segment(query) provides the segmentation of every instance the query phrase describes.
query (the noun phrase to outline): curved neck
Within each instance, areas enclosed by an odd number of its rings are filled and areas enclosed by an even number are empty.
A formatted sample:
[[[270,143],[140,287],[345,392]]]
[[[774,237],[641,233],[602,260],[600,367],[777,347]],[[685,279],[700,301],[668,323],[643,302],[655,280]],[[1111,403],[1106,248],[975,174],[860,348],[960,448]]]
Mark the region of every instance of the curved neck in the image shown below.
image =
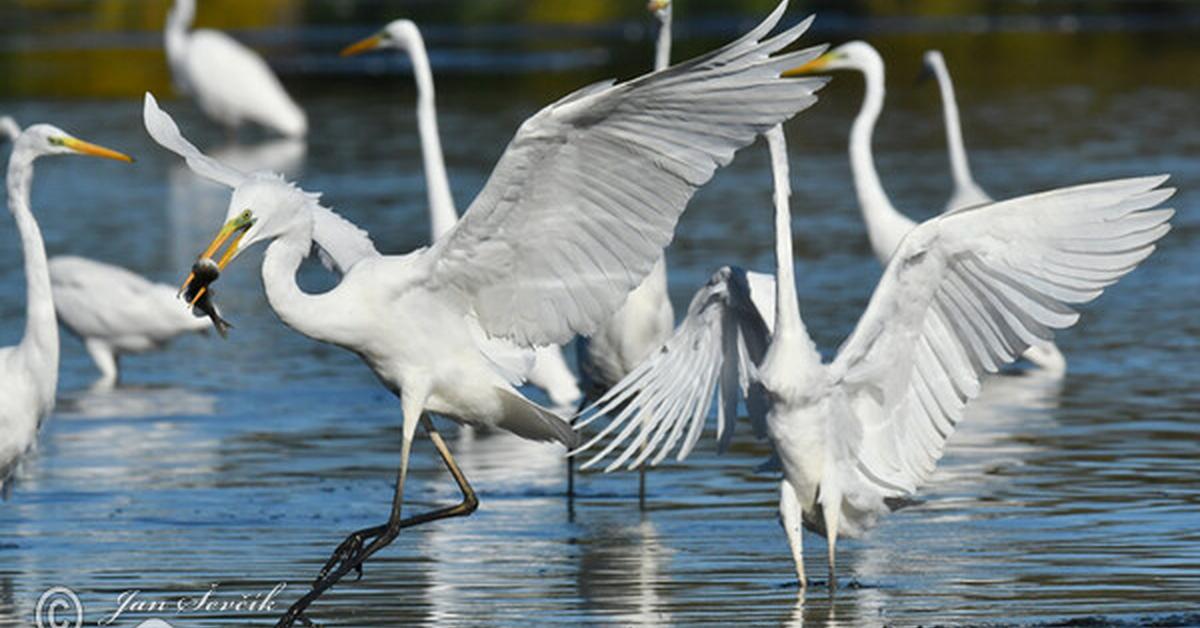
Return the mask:
[[[433,241],[448,231],[457,223],[458,217],[446,171],[437,120],[434,82],[424,42],[419,32],[414,31],[405,41],[404,48],[411,60],[418,95],[417,106],[417,117],[426,181]]]
[[[183,81],[182,67],[186,53],[187,31],[191,26],[195,15],[195,0],[177,0],[168,15],[165,32],[165,42],[168,61],[178,85],[182,85]]]
[[[938,83],[942,101],[949,156],[955,185],[957,189],[975,187],[975,183],[971,174],[963,140],[959,115],[953,83],[943,61],[939,58],[931,64]]]
[[[272,309],[286,325],[311,338],[328,342],[325,330],[311,324],[321,310],[316,306],[318,298],[302,291],[296,281],[296,274],[301,264],[312,248],[311,232],[306,234],[303,229],[297,229],[273,240],[264,254],[262,265],[262,277],[265,293]]]
[[[772,344],[779,342],[800,348],[802,357],[816,364],[820,365],[820,356],[808,334],[800,314],[795,282],[790,206],[790,176],[785,136],[781,126],[777,126],[765,133],[770,151],[774,190],[776,246],[776,302],[775,325]]]
[[[27,293],[27,315],[25,333],[19,347],[28,355],[43,357],[49,362],[43,365],[49,371],[57,372],[59,346],[57,325],[47,261],[42,235],[30,207],[30,193],[33,176],[33,156],[18,144],[10,160],[7,176],[9,208],[14,217],[22,242],[24,256]]]
[[[661,13],[659,17],[660,23],[660,27],[656,44],[656,50],[654,70],[659,71],[664,69],[670,66],[672,38],[673,6],[667,6]]]
[[[886,262],[905,233],[913,226],[912,222],[898,212],[890,202],[880,181],[873,158],[872,143],[874,129],[881,112],[885,96],[884,77],[884,68],[881,60],[875,59],[860,66],[865,80],[865,89],[863,105],[852,126],[850,142],[850,158],[857,198],[866,223],[870,240],[877,257]]]

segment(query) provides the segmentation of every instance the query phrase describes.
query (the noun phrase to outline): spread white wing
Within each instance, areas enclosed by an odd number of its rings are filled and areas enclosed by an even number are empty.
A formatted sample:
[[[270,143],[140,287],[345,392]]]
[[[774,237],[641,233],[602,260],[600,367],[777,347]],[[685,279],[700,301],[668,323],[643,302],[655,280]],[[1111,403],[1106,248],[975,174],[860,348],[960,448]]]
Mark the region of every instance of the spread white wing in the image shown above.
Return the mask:
[[[795,41],[808,27],[812,19],[767,39],[786,8],[786,0],[758,27],[738,41],[705,56],[618,85],[598,84],[573,93],[524,122],[481,193],[455,228],[433,246],[432,288],[459,290],[487,333],[510,338],[523,345],[563,344],[577,334],[588,335],[612,315],[649,272],[671,239],[678,219],[694,192],[756,136],[812,104],[825,79],[781,80],[780,73],[816,57],[820,48],[771,56]]]
[[[845,485],[865,485],[879,496],[898,496],[914,491],[932,472],[946,440],[961,419],[966,402],[979,393],[980,376],[1011,362],[1033,343],[1051,338],[1053,330],[1072,326],[1079,316],[1069,305],[1090,302],[1154,251],[1154,243],[1169,231],[1170,209],[1152,209],[1170,197],[1174,190],[1160,187],[1166,177],[1149,177],[1078,186],[952,212],[918,226],[905,238],[882,278],[863,317],[829,368],[836,389],[844,393],[850,416],[831,416],[829,455],[840,461],[844,472],[855,475]]]
[[[594,404],[585,409],[576,428],[581,429],[607,413],[615,416],[611,422],[574,453],[586,450],[615,434],[607,446],[587,461],[581,468],[592,467],[620,447],[624,451],[607,466],[608,472],[628,462],[631,469],[650,459],[653,466],[662,461],[679,444],[678,460],[688,456],[701,434],[715,393],[718,399],[717,432],[722,451],[733,437],[739,398],[744,398],[757,434],[765,434],[766,403],[761,387],[751,378],[756,366],[761,362],[769,342],[774,313],[774,277],[724,266],[694,296],[684,320],[668,341]]]

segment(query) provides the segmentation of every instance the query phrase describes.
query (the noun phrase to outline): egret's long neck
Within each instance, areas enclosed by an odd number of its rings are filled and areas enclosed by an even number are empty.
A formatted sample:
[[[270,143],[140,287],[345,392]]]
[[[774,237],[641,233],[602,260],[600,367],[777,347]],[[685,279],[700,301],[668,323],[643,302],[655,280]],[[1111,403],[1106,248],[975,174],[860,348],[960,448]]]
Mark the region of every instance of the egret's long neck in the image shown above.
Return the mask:
[[[458,217],[446,171],[437,120],[434,82],[424,42],[419,32],[415,31],[406,40],[405,48],[411,60],[418,93],[417,108],[417,118],[422,150],[432,228],[432,240],[436,240],[456,224]]]
[[[265,252],[262,264],[262,276],[265,292],[270,306],[285,324],[303,334],[317,340],[330,341],[325,335],[328,330],[311,324],[317,317],[321,309],[318,303],[319,298],[303,292],[296,281],[296,274],[301,264],[311,250],[312,244],[311,230],[296,229],[272,241]]]
[[[654,70],[657,71],[665,69],[670,66],[672,38],[673,7],[669,6],[662,10],[660,16],[660,27],[656,44],[656,52]]]
[[[790,179],[786,142],[781,125],[767,131],[766,137],[770,151],[774,188],[777,271],[776,269],[776,311],[772,345],[779,344],[798,351],[792,355],[813,365],[819,365],[821,358],[807,331],[800,314],[795,282],[790,205]]]
[[[9,209],[13,215],[21,237],[24,255],[27,292],[27,315],[25,333],[20,345],[21,350],[28,356],[42,360],[40,366],[55,379],[57,375],[59,352],[59,338],[46,254],[41,233],[30,207],[30,193],[33,176],[33,156],[18,146],[10,159],[7,177]]]
[[[865,81],[865,91],[863,105],[852,126],[850,142],[850,157],[857,198],[866,223],[871,244],[877,256],[885,263],[908,230],[912,228],[913,222],[898,212],[890,202],[879,179],[872,153],[872,141],[874,130],[882,109],[885,96],[883,61],[877,57],[860,64]]]
[[[955,187],[959,190],[976,186],[971,173],[962,135],[960,120],[953,83],[944,63],[940,59],[932,64],[941,94],[949,155]]]
[[[183,82],[182,67],[186,53],[187,31],[193,22],[195,14],[195,0],[176,0],[173,8],[168,15],[165,33],[165,43],[169,63],[178,84]]]

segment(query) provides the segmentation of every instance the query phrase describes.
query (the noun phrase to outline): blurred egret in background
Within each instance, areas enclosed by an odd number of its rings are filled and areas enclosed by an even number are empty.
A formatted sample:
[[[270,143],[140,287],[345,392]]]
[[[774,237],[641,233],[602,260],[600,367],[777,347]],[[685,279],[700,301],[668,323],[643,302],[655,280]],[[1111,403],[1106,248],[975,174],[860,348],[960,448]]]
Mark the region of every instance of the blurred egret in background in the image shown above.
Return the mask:
[[[434,81],[423,38],[417,25],[410,20],[394,20],[377,34],[349,46],[342,51],[342,56],[349,56],[380,48],[394,48],[404,52],[410,57],[418,95],[416,110],[431,221],[431,242],[435,242],[452,229],[459,219],[447,175],[438,127]],[[546,392],[554,408],[561,413],[574,412],[581,395],[576,378],[566,363],[559,346],[553,345],[536,348],[533,368],[528,374],[528,381]]]
[[[866,42],[854,41],[840,45],[806,66],[795,71],[794,75],[843,69],[858,71],[864,75],[865,89],[863,105],[852,126],[850,140],[850,157],[857,198],[867,227],[868,235],[873,251],[882,264],[886,265],[904,237],[917,223],[901,213],[893,206],[881,183],[875,166],[871,144],[876,123],[882,110],[885,96],[885,71],[883,61],[876,49]],[[1023,357],[1039,367],[1062,373],[1066,368],[1065,358],[1053,342],[1037,342],[1030,346]]]
[[[63,154],[81,154],[132,162],[126,155],[79,140],[51,125],[37,124],[16,136],[9,160],[6,183],[9,209],[13,215],[21,238],[25,269],[27,313],[25,331],[20,344],[0,349],[0,491],[4,489],[20,458],[33,444],[41,421],[54,408],[59,366],[59,339],[47,259],[41,233],[31,208],[30,198],[35,160],[43,156]]]
[[[205,29],[189,31],[195,16],[197,0],[176,0],[167,20],[165,34],[166,51],[176,89],[192,96],[202,111],[212,119],[232,130],[246,121],[253,122],[289,137],[302,137],[308,132],[307,116],[288,94],[261,56],[220,31]]]
[[[993,200],[976,182],[971,172],[965,148],[954,87],[942,53],[936,50],[929,50],[923,56],[923,76],[932,75],[937,82],[941,96],[948,151],[954,188],[953,193],[942,210],[946,212],[965,207],[993,202]]]
[[[156,142],[184,157],[196,173],[234,188],[226,223],[201,258],[184,288],[197,299],[239,253],[257,242],[270,242],[262,261],[263,285],[271,307],[284,323],[312,338],[346,348],[361,356],[400,401],[403,418],[401,456],[389,522],[353,533],[336,549],[312,588],[279,622],[289,626],[327,589],[395,539],[403,527],[473,512],[479,501],[425,412],[464,423],[503,428],[530,440],[554,440],[572,448],[578,439],[562,417],[522,397],[513,387],[524,379],[531,347],[564,343],[577,334],[588,335],[611,316],[656,264],[692,194],[756,136],[811,105],[824,79],[781,80],[780,73],[814,59],[820,48],[777,54],[806,32],[811,19],[769,37],[788,6],[784,0],[764,22],[734,43],[677,67],[618,84],[605,80],[567,95],[524,122],[471,207],[453,229],[429,247],[401,256],[380,256],[366,234],[318,203],[318,199],[272,174],[242,174],[201,154],[147,94],[144,123]],[[410,451],[418,423],[424,427],[463,494],[463,503],[405,520],[400,516]],[[337,287],[319,296],[302,292],[294,274],[315,245],[343,276]]]
[[[748,290],[732,290],[694,320],[691,315],[667,344],[601,400],[580,427],[624,404],[616,418],[576,452],[583,451],[623,428],[588,464],[592,465],[623,445],[623,451],[607,469],[659,462],[680,443],[679,458],[686,456],[699,438],[715,391],[736,410],[736,394],[744,395],[752,420],[769,435],[784,472],[779,508],[801,586],[807,586],[802,557],[801,526],[828,538],[829,588],[836,588],[835,551],[838,535],[857,537],[869,529],[881,515],[903,504],[930,476],[967,403],[979,394],[981,376],[1014,361],[1026,348],[1077,322],[1079,315],[1069,306],[1090,302],[1155,251],[1155,242],[1169,231],[1170,209],[1154,209],[1175,191],[1161,186],[1167,177],[1145,177],[1078,186],[950,212],[929,220],[904,235],[856,328],[830,364],[824,364],[800,316],[794,280],[787,157],[781,128],[768,133],[776,185],[776,312],[773,332],[755,314]]]

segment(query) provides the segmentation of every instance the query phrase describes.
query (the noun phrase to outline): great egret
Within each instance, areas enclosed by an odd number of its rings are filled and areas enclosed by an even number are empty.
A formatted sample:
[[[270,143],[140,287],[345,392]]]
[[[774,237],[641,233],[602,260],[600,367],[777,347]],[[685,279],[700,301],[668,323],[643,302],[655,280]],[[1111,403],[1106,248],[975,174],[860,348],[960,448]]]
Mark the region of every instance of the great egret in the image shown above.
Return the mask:
[[[715,389],[720,393],[722,419],[729,421],[741,393],[752,418],[769,436],[784,472],[779,506],[801,587],[807,587],[802,558],[801,525],[827,538],[830,589],[836,588],[835,549],[839,535],[859,536],[900,500],[913,494],[932,472],[968,401],[979,394],[981,376],[1015,360],[1027,346],[1077,322],[1079,316],[1069,305],[1090,302],[1153,252],[1155,242],[1169,231],[1170,209],[1154,209],[1174,192],[1160,186],[1167,177],[1127,179],[1066,188],[997,203],[960,209],[924,222],[903,238],[858,324],[831,364],[823,364],[800,316],[794,283],[786,150],[782,132],[775,128],[768,135],[776,184],[776,317],[772,334],[744,290],[730,290],[688,317],[669,343],[610,392],[580,426],[625,403],[623,410],[576,454],[621,429],[612,442],[586,463],[594,464],[620,446],[625,449],[609,467],[659,462],[680,443],[679,458],[687,455],[701,433]]]
[[[21,237],[24,256],[27,297],[26,328],[21,342],[16,346],[0,348],[0,491],[5,485],[21,456],[33,443],[42,419],[53,409],[57,384],[59,357],[59,339],[53,297],[43,239],[30,205],[30,195],[35,160],[43,156],[63,154],[81,154],[132,162],[128,156],[78,139],[51,125],[37,124],[16,136],[9,160],[7,175],[8,204]]]
[[[101,389],[110,388],[118,381],[118,359],[121,354],[146,352],[160,348],[177,336],[191,332],[205,332],[211,327],[208,319],[199,317],[180,307],[176,288],[149,280],[125,268],[76,256],[55,256],[48,263],[58,320],[81,340],[102,375],[93,387]]]
[[[305,113],[286,92],[278,79],[260,55],[220,31],[205,29],[189,31],[195,16],[197,0],[177,0],[166,21],[165,42],[168,60],[177,90],[192,96],[206,115],[230,129],[235,129],[246,121],[254,122],[289,137],[302,137],[307,133],[308,125]]]
[[[245,175],[200,154],[147,94],[144,123],[156,142],[182,156],[198,174],[234,188],[227,221],[200,259],[208,260],[228,243],[215,269],[220,272],[245,248],[269,240],[262,264],[263,283],[270,306],[285,324],[312,338],[346,348],[359,354],[400,401],[403,418],[401,457],[389,522],[354,533],[335,551],[312,588],[279,622],[288,627],[325,590],[395,538],[403,527],[473,512],[479,502],[425,412],[470,424],[500,427],[532,440],[554,440],[572,447],[578,438],[562,418],[516,393],[524,364],[500,360],[501,350],[555,344],[592,332],[613,313],[655,265],[691,195],[757,135],[811,105],[824,79],[780,80],[781,72],[816,58],[819,48],[779,54],[808,28],[811,19],[768,38],[788,6],[784,0],[764,22],[742,38],[718,50],[675,67],[623,83],[603,82],[580,89],[540,111],[522,125],[471,208],[449,233],[430,246],[403,256],[379,256],[366,234],[318,203],[317,198],[268,173]],[[422,423],[465,498],[461,504],[404,520],[400,517],[411,446],[418,423]],[[335,289],[320,295],[304,294],[295,283],[295,272],[314,244],[344,276]],[[202,298],[206,285],[192,276],[184,289]]]
[[[866,42],[852,41],[835,48],[806,66],[795,70],[795,75],[844,69],[859,71],[865,78],[865,91],[863,105],[852,126],[849,151],[857,198],[865,221],[871,246],[877,258],[886,265],[903,238],[917,223],[895,209],[882,186],[874,162],[871,145],[874,129],[882,109],[885,95],[884,64],[876,49]],[[1032,345],[1022,356],[1038,367],[1061,373],[1067,368],[1065,358],[1053,342],[1039,342]]]
[[[674,326],[674,312],[669,297],[667,271],[665,257],[660,257],[649,275],[628,297],[619,310],[590,337],[579,339],[578,352],[580,369],[587,401],[594,401],[633,370],[650,352],[664,343],[670,336]],[[660,23],[655,49],[654,71],[661,71],[669,67],[672,38],[673,7],[670,0],[651,0],[647,6]],[[639,469],[638,497],[640,507],[645,507],[645,469]],[[574,460],[568,457],[568,500],[574,497]]]
[[[124,268],[76,256],[57,256],[48,261],[51,286],[58,320],[84,342],[85,347],[101,374],[94,387],[98,389],[111,388],[118,380],[118,358],[120,353],[140,353],[160,347],[176,336],[189,332],[204,332],[210,327],[207,319],[197,317],[178,307],[177,291],[171,286],[152,282]],[[0,119],[0,133],[16,138],[21,128],[10,116]]]
[[[431,223],[431,242],[435,242],[452,229],[459,219],[446,171],[437,120],[434,82],[423,38],[417,25],[410,20],[400,19],[390,23],[378,33],[343,49],[342,56],[350,56],[381,48],[394,48],[405,52],[410,57],[418,95],[416,113],[421,144]],[[546,346],[535,349],[534,365],[528,374],[528,381],[546,392],[555,409],[561,412],[573,412],[581,396],[577,380],[569,368],[559,346]]]

